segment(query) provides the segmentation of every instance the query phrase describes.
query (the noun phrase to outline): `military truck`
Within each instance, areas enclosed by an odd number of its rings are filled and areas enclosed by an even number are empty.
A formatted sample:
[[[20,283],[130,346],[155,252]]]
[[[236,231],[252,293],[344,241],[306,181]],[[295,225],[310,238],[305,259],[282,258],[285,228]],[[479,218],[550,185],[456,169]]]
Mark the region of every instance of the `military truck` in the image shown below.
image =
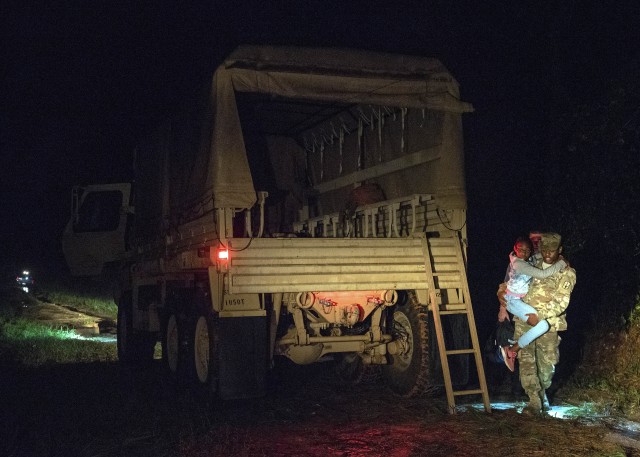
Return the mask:
[[[331,360],[338,379],[355,384],[370,372],[380,376],[393,391],[406,397],[420,394],[437,382],[429,301],[461,301],[466,281],[464,270],[453,259],[466,259],[466,204],[463,167],[462,113],[471,112],[473,106],[460,100],[458,83],[437,59],[341,49],[243,46],[234,51],[216,70],[206,97],[179,116],[170,118],[140,142],[135,151],[135,182],[78,187],[73,190],[72,217],[64,232],[63,249],[73,275],[92,275],[116,271],[118,279],[118,357],[127,364],[151,361],[157,342],[161,344],[163,369],[171,379],[188,382],[194,389],[226,399],[263,396],[269,370],[284,358],[301,365]],[[449,338],[468,339],[454,328]]]

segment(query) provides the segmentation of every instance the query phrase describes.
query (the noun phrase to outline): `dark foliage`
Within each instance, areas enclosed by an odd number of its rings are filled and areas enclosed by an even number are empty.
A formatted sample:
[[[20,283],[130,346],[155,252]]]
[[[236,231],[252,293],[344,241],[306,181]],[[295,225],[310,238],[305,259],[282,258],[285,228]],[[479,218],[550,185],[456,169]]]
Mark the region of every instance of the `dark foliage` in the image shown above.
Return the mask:
[[[640,215],[638,211],[640,196],[640,83],[636,77],[640,68],[640,60],[636,59],[629,62],[615,73],[601,78],[591,91],[567,90],[564,101],[553,115],[551,144],[544,160],[545,196],[544,200],[545,220],[554,222],[554,229],[565,236],[565,251],[579,270],[577,292],[589,306],[580,310],[589,314],[598,326],[615,327],[625,323],[636,301],[640,283]]]

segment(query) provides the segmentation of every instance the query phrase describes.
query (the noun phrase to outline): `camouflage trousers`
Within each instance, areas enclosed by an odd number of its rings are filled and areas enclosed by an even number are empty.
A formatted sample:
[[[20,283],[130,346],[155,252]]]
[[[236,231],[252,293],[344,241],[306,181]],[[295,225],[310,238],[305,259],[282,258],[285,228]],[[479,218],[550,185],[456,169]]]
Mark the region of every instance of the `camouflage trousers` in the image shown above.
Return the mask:
[[[550,387],[555,370],[555,366],[559,360],[559,346],[561,339],[556,331],[548,331],[526,347],[521,349],[518,354],[520,381],[523,388],[529,397],[532,406],[540,407],[545,394],[545,390]],[[517,318],[515,321],[515,333],[514,337],[516,340],[524,333],[532,327]]]

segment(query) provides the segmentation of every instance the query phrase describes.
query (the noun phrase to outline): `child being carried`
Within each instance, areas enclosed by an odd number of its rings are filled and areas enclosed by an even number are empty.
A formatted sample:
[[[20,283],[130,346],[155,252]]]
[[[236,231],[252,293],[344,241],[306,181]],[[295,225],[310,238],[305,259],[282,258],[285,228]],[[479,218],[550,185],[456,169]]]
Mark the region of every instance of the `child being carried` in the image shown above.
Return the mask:
[[[510,262],[507,272],[506,283],[507,287],[505,296],[507,311],[526,322],[530,314],[537,315],[536,309],[526,303],[521,299],[527,294],[532,278],[545,279],[560,271],[568,265],[562,259],[545,269],[536,268],[533,263],[540,258],[536,256],[531,257],[532,249],[532,244],[530,240],[520,236],[514,244],[513,251],[509,256]],[[543,319],[525,333],[511,346],[502,346],[501,353],[508,370],[514,371],[517,354],[520,349],[526,347],[533,341],[548,331],[550,327],[547,321]]]

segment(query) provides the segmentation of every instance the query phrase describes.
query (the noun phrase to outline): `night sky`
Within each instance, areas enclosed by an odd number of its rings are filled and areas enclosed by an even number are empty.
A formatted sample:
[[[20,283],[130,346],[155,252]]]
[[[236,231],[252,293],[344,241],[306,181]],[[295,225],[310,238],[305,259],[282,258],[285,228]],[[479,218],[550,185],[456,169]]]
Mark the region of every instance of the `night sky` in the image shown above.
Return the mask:
[[[506,267],[506,257],[515,236],[540,225],[544,217],[537,202],[536,186],[546,170],[538,161],[549,147],[548,115],[560,91],[578,94],[597,93],[603,82],[623,70],[627,61],[638,58],[640,10],[638,1],[623,0],[616,2],[504,2],[448,1],[395,2],[359,1],[146,2],[76,1],[29,6],[26,1],[0,7],[2,42],[2,108],[0,112],[0,182],[2,209],[0,256],[14,268],[60,258],[60,237],[69,212],[71,187],[75,184],[131,180],[131,153],[136,139],[203,86],[223,57],[240,44],[265,44],[350,47],[439,58],[460,83],[462,99],[473,104],[477,111],[464,116],[469,206],[470,263],[492,274],[479,277],[495,284]]]

